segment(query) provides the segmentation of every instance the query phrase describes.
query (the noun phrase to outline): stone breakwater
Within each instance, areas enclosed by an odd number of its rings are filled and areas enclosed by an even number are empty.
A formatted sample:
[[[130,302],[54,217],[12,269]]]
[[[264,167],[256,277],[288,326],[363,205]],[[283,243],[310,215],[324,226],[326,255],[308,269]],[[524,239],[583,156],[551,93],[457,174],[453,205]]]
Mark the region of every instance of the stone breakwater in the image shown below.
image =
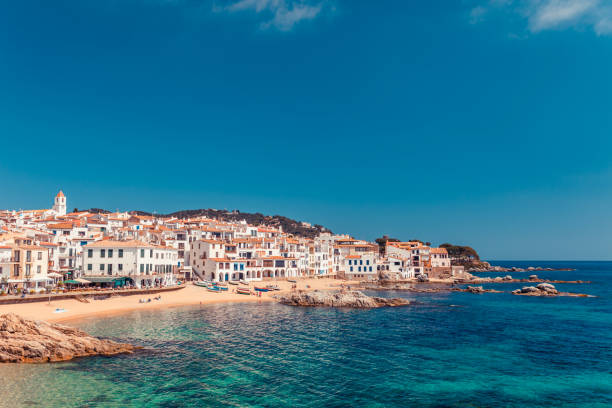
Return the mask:
[[[359,291],[316,291],[298,291],[274,296],[274,298],[283,304],[295,306],[308,306],[312,307],[317,306],[332,307],[369,308],[389,307],[404,306],[410,304],[410,300],[399,298],[370,297]]]
[[[0,363],[39,363],[64,361],[79,357],[101,355],[108,356],[123,353],[131,353],[137,348],[129,344],[119,343],[109,340],[96,338],[78,329],[62,325],[24,319],[17,315],[10,313],[0,315]]]

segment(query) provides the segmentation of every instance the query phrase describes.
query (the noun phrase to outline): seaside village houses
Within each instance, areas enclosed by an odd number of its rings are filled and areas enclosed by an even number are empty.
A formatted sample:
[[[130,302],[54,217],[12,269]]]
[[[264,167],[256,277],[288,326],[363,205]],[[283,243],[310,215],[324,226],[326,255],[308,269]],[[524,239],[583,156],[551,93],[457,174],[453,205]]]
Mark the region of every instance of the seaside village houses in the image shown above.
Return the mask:
[[[249,225],[246,221],[230,222],[202,217],[186,219],[137,215],[125,212],[99,212],[81,211],[67,212],[67,198],[61,190],[55,197],[52,208],[35,210],[0,210],[0,293],[36,292],[68,284],[104,287],[146,287],[175,285],[179,282],[191,280],[230,281],[258,281],[320,276],[367,281],[380,279],[395,280],[410,280],[422,275],[431,278],[461,277],[463,269],[452,265],[446,249],[429,247],[420,242],[389,242],[382,248],[375,243],[355,239],[349,236],[321,232],[312,239],[285,233],[279,226]]]

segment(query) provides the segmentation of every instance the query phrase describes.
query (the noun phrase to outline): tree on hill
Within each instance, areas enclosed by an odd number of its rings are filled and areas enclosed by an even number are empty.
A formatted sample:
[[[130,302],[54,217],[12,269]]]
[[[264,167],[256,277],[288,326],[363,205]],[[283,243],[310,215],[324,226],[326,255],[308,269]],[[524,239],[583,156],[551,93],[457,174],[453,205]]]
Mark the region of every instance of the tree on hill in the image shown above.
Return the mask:
[[[464,260],[469,261],[473,261],[475,260],[479,262],[480,258],[476,251],[472,247],[466,246],[461,246],[453,245],[449,243],[445,243],[440,245],[441,248],[445,248],[449,254],[452,259]]]

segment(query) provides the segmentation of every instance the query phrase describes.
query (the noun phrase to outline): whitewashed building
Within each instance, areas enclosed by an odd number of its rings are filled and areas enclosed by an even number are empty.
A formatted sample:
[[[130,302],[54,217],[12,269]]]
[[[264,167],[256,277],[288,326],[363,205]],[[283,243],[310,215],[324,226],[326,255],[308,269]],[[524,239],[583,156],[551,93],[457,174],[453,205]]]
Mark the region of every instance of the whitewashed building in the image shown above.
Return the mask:
[[[84,248],[83,264],[84,263],[83,279],[96,283],[102,283],[121,282],[120,278],[124,278],[125,282],[140,287],[145,287],[157,285],[171,285],[175,283],[175,271],[178,265],[178,258],[177,249],[169,247],[154,245],[139,241],[123,241],[103,240],[88,244]]]

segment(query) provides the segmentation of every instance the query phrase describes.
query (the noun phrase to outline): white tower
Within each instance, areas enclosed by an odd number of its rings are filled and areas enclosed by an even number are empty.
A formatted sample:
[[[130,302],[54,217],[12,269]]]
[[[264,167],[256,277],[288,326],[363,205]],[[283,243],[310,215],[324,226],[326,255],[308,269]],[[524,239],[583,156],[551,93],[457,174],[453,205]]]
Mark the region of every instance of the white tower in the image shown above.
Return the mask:
[[[62,191],[60,189],[60,191],[56,196],[54,202],[53,210],[55,211],[57,215],[63,216],[66,215],[66,198]]]

